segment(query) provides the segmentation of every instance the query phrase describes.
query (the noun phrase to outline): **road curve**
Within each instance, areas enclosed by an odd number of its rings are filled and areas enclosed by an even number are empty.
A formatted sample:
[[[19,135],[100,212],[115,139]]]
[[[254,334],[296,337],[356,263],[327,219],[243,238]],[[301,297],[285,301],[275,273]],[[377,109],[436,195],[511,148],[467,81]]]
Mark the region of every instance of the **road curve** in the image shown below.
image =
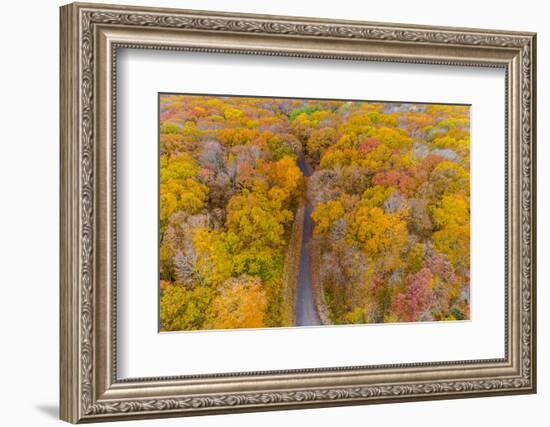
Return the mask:
[[[297,292],[295,307],[295,326],[313,326],[322,324],[317,311],[311,281],[311,260],[309,248],[310,244],[313,226],[311,216],[312,208],[310,203],[307,200],[305,204],[303,231]],[[302,154],[298,159],[298,164],[306,179],[311,175],[310,170],[304,159]]]

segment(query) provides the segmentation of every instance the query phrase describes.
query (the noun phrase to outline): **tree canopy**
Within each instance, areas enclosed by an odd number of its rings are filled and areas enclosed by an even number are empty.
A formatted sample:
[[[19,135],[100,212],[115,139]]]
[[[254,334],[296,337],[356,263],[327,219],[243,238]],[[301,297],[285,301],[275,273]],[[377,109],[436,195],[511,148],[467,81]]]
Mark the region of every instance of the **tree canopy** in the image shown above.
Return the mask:
[[[166,95],[160,96],[160,161],[159,170],[160,206],[160,315],[161,331],[286,326],[285,306],[295,304],[285,296],[285,259],[294,231],[298,209],[307,198],[312,207],[313,238],[320,243],[320,289],[333,324],[458,319],[469,318],[470,242],[470,114],[467,106],[215,96]],[[305,177],[297,159],[307,165],[312,175]]]

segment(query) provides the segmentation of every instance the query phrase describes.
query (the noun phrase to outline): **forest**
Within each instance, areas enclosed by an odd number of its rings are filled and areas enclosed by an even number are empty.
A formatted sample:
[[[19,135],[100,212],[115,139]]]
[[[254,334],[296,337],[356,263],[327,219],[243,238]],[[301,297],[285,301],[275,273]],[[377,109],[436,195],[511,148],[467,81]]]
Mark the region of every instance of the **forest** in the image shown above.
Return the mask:
[[[159,131],[159,217],[160,331],[171,331],[298,326],[318,323],[298,323],[305,298],[310,298],[321,324],[356,324],[470,319],[470,107],[459,105],[249,97],[160,94]]]

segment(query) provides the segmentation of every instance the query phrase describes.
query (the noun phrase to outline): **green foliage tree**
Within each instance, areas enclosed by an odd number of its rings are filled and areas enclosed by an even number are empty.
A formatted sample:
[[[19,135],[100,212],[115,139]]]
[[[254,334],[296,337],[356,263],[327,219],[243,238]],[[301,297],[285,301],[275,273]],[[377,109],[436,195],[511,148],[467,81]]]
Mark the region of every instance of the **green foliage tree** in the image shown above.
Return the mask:
[[[202,329],[209,317],[208,308],[213,295],[211,290],[205,287],[187,288],[176,283],[165,288],[162,292],[160,303],[160,316],[161,330],[168,331],[193,330]]]

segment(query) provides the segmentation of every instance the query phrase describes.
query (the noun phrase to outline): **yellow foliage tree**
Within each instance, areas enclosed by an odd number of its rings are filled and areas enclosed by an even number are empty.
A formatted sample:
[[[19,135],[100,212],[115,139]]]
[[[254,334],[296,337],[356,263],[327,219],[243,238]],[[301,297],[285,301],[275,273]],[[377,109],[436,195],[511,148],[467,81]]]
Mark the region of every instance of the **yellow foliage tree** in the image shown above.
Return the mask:
[[[380,266],[386,270],[393,268],[401,263],[400,256],[407,242],[407,227],[405,223],[398,214],[387,214],[380,208],[360,207],[351,213],[348,224],[348,236],[354,241],[359,242],[368,258],[378,260]]]
[[[212,298],[212,293],[211,289],[204,287],[187,288],[178,284],[164,286],[160,302],[160,326],[162,331],[168,331],[191,330],[203,329],[204,325],[208,318],[208,307]]]
[[[316,129],[310,133],[311,134],[307,141],[306,147],[309,158],[315,163],[318,163],[323,152],[333,144],[336,138],[336,129],[328,127],[322,127],[324,128]]]
[[[335,222],[344,216],[345,213],[343,204],[339,200],[335,200],[317,204],[311,216],[315,223],[314,234],[323,234],[329,231]]]
[[[160,216],[161,232],[165,229],[169,218],[176,211],[181,210],[193,214],[201,210],[204,206],[209,190],[207,186],[197,181],[195,177],[197,176],[199,168],[197,162],[187,153],[183,153],[170,159],[166,156],[161,156],[160,163]]]
[[[226,225],[229,231],[234,233],[245,246],[258,245],[273,247],[278,247],[284,243],[284,224],[293,218],[292,212],[282,208],[280,200],[270,200],[263,194],[248,192],[233,196],[228,204]]]
[[[469,195],[470,173],[460,165],[454,162],[448,161],[443,161],[436,166],[430,175],[429,179],[433,186],[435,194],[448,194],[460,192],[465,192]],[[432,205],[438,203],[435,200]]]
[[[212,286],[216,286],[220,284],[231,276],[232,267],[231,260],[229,255],[231,243],[227,241],[227,236],[223,233],[216,230],[212,230],[205,228],[199,228],[194,231],[193,239],[193,243],[197,256],[196,267],[205,284]]]
[[[371,128],[368,133],[368,136],[379,140],[389,148],[393,150],[393,149],[402,150],[411,150],[413,143],[412,139],[405,130],[397,128],[379,127],[381,128]]]
[[[298,197],[303,185],[303,177],[302,173],[296,164],[295,159],[289,156],[283,156],[280,160],[270,163],[265,166],[265,170],[267,177],[267,183],[270,188],[268,194],[271,200],[280,202],[282,206],[286,207]]]
[[[256,328],[265,326],[264,321],[265,311],[267,304],[265,292],[263,291],[260,279],[252,276],[243,275],[237,278],[231,278],[222,285],[218,295],[213,299],[212,306],[213,319],[210,327],[214,329]]]
[[[374,185],[366,189],[363,194],[360,202],[361,206],[364,206],[372,208],[376,207],[380,207],[384,204],[382,203],[396,190],[392,187],[387,187],[378,185]]]
[[[445,254],[453,265],[462,267],[469,266],[470,254],[470,221],[469,198],[463,193],[444,195],[439,206],[432,209],[432,219],[438,230],[433,233],[434,244],[437,250]]]
[[[252,141],[260,135],[259,131],[242,127],[236,128],[224,128],[218,132],[218,139],[225,145],[230,147],[238,145],[246,145]]]

